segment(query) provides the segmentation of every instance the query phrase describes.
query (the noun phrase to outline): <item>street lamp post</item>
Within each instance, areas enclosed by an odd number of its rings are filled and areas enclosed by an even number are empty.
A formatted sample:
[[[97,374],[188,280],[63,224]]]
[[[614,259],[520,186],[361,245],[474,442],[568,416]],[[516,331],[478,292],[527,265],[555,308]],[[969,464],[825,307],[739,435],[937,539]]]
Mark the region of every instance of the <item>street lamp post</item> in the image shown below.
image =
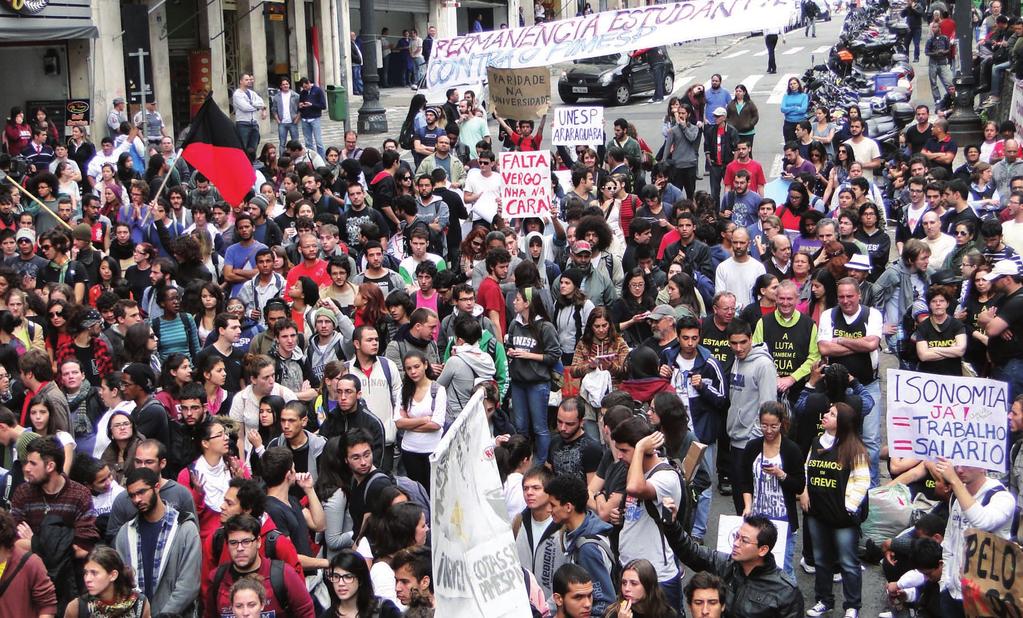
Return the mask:
[[[375,15],[375,0],[361,0],[360,9],[360,22],[362,39],[364,43],[363,54],[363,102],[358,111],[357,127],[359,133],[372,134],[380,134],[388,131],[385,109],[380,104],[379,77],[377,71],[377,41],[380,37],[376,34]]]
[[[961,1],[955,3],[954,14],[957,37],[958,56],[960,64],[959,76],[955,81],[955,95],[953,105],[953,113],[949,117],[950,131],[957,143],[962,145],[979,143],[983,136],[979,117],[974,109],[975,87],[976,83],[973,71],[973,31],[971,10],[972,6],[971,2]]]

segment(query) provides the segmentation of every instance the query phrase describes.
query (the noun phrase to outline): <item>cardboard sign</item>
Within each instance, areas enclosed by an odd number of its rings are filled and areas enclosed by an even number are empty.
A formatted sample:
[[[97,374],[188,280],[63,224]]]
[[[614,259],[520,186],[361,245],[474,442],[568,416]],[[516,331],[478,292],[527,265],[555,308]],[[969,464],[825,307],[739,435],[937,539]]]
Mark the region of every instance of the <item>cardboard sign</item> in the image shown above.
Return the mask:
[[[501,204],[505,219],[549,216],[552,196],[551,185],[550,154],[544,150],[534,152],[500,152],[500,173],[502,177],[502,187]]]
[[[688,0],[670,4],[655,4],[602,12],[523,27],[499,29],[436,40],[427,69],[427,82],[430,88],[454,86],[482,81],[489,67],[507,68],[548,67],[578,59],[673,44],[680,42],[787,26],[792,8],[791,0]]]
[[[482,392],[477,392],[458,416],[431,456],[431,524],[433,536],[433,581],[437,616],[479,616],[516,618],[530,615],[530,607],[505,505],[503,490],[494,456],[494,441],[486,419]]]
[[[1015,123],[1023,123],[1023,81],[1017,81],[1014,86],[1009,111],[1009,120],[1011,120]],[[1023,126],[1023,124],[1017,124],[1017,126]]]
[[[490,101],[493,110],[499,117],[521,119],[539,118],[547,113],[551,101],[550,72],[549,66],[536,68],[512,69],[488,68],[487,72]]]
[[[718,535],[716,548],[718,552],[722,552],[730,555],[736,538],[743,521],[743,517],[723,514],[719,516]],[[784,567],[785,555],[788,539],[788,522],[780,520],[772,520],[776,527],[778,532],[777,540],[771,552],[779,568]]]
[[[604,144],[604,108],[599,106],[559,106],[554,109],[551,137],[553,146],[598,145]]]
[[[965,551],[962,568],[961,579],[964,612],[968,618],[999,618],[1023,616],[1023,578],[1017,578],[1017,571],[1023,569],[1023,550],[1016,544],[990,533],[974,528],[968,528],[965,534]]]
[[[889,452],[894,456],[936,461],[941,456],[957,464],[977,467],[1000,472],[1006,471],[1008,455],[1008,418],[1006,412],[1010,406],[1007,383],[987,379],[938,375],[891,369],[888,373],[887,402],[887,431]]]

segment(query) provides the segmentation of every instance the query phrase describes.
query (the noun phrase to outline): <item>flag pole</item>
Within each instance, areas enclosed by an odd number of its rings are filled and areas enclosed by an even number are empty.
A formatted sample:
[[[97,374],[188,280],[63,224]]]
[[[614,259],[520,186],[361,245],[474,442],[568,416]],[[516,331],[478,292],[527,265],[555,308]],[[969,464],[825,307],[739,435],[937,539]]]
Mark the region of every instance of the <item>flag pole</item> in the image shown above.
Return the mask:
[[[44,209],[65,227],[69,230],[73,231],[74,228],[68,223],[62,219],[51,209],[43,202],[8,174],[0,171],[0,182],[7,181],[20,189],[22,193],[28,197],[38,205]]]
[[[164,177],[159,188],[155,194],[154,201],[159,198],[167,184],[173,170],[171,166],[167,173]],[[146,212],[146,216],[140,224],[143,228],[148,222],[151,215],[151,208]],[[183,149],[179,149],[175,152],[175,156],[172,162],[176,163],[177,159],[181,156]]]

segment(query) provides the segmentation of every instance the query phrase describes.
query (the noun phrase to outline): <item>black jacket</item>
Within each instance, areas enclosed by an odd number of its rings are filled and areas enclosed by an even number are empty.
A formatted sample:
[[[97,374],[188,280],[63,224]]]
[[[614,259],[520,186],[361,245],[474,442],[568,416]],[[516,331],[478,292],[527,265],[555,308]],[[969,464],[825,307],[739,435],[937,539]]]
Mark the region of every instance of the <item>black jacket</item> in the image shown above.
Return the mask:
[[[319,430],[319,435],[326,439],[346,433],[349,429],[360,428],[367,430],[373,438],[372,448],[374,465],[379,466],[382,460],[385,437],[384,427],[381,421],[369,411],[364,399],[360,399],[356,411],[349,414],[342,413],[338,407],[329,411]]]
[[[709,247],[699,239],[694,239],[690,245],[683,250],[681,240],[666,247],[660,269],[667,273],[671,263],[679,253],[684,253],[683,270],[687,272],[698,270],[713,282],[715,274]]]
[[[680,561],[696,571],[708,571],[722,578],[726,587],[725,618],[799,618],[803,616],[804,606],[802,595],[795,581],[777,566],[772,554],[768,553],[764,564],[754,569],[747,575],[741,566],[726,554],[696,543],[678,522],[660,523],[665,538]]]

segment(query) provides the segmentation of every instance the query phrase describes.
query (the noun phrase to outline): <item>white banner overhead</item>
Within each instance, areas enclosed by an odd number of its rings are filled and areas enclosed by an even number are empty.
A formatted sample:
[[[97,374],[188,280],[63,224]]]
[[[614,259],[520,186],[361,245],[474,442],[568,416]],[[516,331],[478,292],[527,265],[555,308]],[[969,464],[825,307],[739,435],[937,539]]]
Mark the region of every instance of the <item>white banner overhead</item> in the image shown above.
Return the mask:
[[[488,425],[482,401],[482,392],[478,391],[461,412],[431,456],[431,473],[432,557],[436,615],[445,617],[484,616],[491,618],[517,618],[530,615],[530,605],[506,510],[503,491],[494,455],[494,441]]]
[[[682,2],[608,11],[524,27],[497,30],[438,40],[434,45],[427,71],[427,82],[430,88],[452,86],[483,81],[488,67],[515,68],[547,66],[579,59],[671,44],[680,42],[786,26],[792,12],[792,0],[689,0]]]

